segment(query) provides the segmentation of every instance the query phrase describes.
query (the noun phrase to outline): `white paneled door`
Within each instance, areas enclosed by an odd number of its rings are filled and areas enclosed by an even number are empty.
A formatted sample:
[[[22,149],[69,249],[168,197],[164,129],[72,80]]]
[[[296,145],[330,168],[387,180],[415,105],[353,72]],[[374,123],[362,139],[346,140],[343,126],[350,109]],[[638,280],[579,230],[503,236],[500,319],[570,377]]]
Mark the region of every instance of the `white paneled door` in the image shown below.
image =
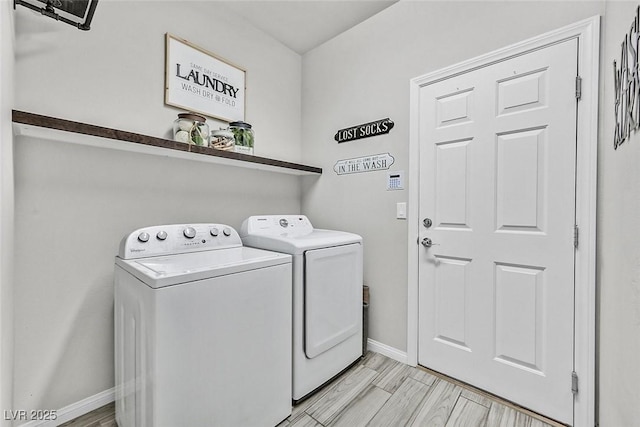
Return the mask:
[[[572,386],[574,327],[574,234],[575,215],[577,39],[571,39],[427,85],[420,89],[420,200],[419,207],[421,240],[419,262],[419,335],[418,360],[420,364],[471,384],[562,422],[573,424]]]

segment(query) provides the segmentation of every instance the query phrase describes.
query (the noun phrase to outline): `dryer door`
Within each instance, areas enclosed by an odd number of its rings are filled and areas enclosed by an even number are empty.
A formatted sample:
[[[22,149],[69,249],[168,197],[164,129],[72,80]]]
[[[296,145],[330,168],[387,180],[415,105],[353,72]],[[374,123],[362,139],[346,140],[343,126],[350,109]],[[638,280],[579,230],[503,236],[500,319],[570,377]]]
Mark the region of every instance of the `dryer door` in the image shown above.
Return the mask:
[[[304,311],[305,321],[305,353],[308,358],[313,358],[342,342],[359,331],[362,323],[362,248],[359,243],[341,246],[310,250],[305,252],[305,291],[304,295],[305,303]]]

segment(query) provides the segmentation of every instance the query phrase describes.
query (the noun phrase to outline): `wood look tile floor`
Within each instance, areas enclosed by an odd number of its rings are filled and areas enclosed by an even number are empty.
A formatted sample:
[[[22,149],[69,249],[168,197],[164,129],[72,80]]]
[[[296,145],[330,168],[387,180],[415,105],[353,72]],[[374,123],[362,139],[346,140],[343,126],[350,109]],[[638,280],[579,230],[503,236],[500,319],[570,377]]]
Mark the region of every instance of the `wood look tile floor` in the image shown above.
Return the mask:
[[[291,415],[277,427],[343,427],[376,426],[394,427],[399,426],[450,427],[466,426],[477,427],[559,427],[563,425],[505,402],[500,401],[485,393],[421,368],[414,368],[369,351],[364,358],[309,398],[293,407]],[[115,407],[113,403],[61,425],[71,427],[117,427],[115,420]]]

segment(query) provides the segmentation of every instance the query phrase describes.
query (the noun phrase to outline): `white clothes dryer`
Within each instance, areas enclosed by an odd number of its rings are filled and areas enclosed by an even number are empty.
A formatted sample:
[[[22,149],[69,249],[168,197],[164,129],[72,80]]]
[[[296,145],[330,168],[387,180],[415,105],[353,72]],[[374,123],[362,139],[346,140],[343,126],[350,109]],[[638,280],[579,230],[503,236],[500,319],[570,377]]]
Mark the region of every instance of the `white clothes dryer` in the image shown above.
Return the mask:
[[[347,368],[362,356],[362,307],[363,259],[362,238],[356,234],[331,230],[315,229],[305,215],[269,215],[250,217],[242,223],[240,234],[245,245],[293,255],[293,388],[292,398],[294,402],[300,401]]]
[[[123,239],[115,263],[115,341],[116,419],[119,427],[232,426],[275,426],[291,414],[291,273],[291,256],[243,246],[237,231],[223,224],[196,224],[155,226],[137,230]]]

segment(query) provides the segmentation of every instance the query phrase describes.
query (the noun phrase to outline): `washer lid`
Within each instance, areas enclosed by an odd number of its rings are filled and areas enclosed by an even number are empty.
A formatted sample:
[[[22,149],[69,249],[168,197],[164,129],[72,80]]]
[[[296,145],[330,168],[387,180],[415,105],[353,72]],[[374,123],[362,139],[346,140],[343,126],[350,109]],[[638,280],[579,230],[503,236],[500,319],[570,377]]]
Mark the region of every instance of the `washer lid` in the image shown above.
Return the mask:
[[[133,275],[152,288],[158,288],[200,280],[283,264],[291,263],[291,256],[283,254],[247,247],[232,248],[154,257],[126,260],[116,257],[116,264]]]

